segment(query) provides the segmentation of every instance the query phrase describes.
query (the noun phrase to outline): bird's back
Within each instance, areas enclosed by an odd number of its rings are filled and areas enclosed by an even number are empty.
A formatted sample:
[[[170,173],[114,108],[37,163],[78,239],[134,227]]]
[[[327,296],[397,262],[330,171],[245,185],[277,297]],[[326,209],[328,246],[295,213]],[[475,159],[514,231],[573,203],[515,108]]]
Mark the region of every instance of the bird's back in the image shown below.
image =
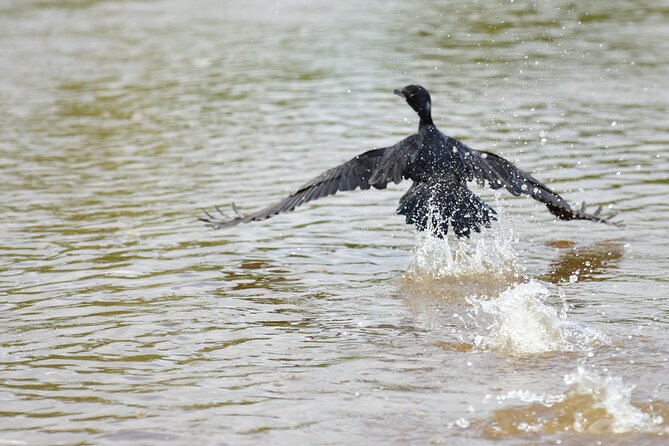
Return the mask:
[[[419,134],[422,139],[422,147],[415,161],[411,167],[410,178],[415,181],[422,182],[432,180],[436,176],[447,181],[455,181],[459,183],[464,182],[466,177],[466,170],[458,151],[454,149],[451,138],[441,132],[433,124],[420,129]]]

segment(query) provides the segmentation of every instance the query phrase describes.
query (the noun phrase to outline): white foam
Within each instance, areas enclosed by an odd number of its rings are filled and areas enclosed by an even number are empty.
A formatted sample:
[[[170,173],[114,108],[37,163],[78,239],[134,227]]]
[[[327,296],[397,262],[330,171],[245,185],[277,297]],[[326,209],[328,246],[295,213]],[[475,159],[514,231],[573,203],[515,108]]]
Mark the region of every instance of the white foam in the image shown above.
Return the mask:
[[[584,395],[592,398],[592,409],[604,409],[608,416],[599,427],[614,433],[622,433],[636,431],[652,431],[663,422],[661,416],[651,416],[630,403],[633,387],[625,385],[620,377],[609,376],[603,377],[587,371],[583,367],[579,367],[576,372],[565,376],[564,381],[570,387],[566,393],[565,399],[573,398]],[[581,432],[588,429],[577,417],[574,422],[574,430]]]
[[[497,437],[522,435],[527,432],[555,434],[569,431],[596,434],[618,434],[634,432],[665,434],[669,432],[661,415],[653,413],[650,405],[638,407],[631,403],[632,387],[624,384],[621,378],[610,376],[603,377],[580,366],[575,372],[564,376],[564,382],[568,386],[565,392],[556,395],[538,394],[523,390],[515,390],[495,397],[498,404],[516,399],[529,404],[523,406],[500,409],[496,410],[488,425],[487,431]],[[488,394],[484,401],[494,400],[492,395]]]
[[[513,354],[534,354],[555,351],[580,351],[611,342],[605,334],[587,324],[568,320],[565,306],[559,310],[546,302],[552,294],[547,287],[537,282],[519,284],[503,292],[496,298],[491,300],[474,297],[468,298],[468,302],[472,305],[471,318],[483,332],[475,335],[474,342],[478,348],[501,351]]]

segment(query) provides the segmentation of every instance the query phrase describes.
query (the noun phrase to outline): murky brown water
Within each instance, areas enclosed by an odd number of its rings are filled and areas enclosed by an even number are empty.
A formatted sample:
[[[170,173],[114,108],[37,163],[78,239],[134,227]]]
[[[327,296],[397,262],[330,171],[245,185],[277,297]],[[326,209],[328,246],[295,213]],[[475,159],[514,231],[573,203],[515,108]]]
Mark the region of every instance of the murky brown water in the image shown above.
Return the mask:
[[[0,297],[0,444],[548,444],[664,444],[669,426],[668,233],[669,2],[617,1],[588,5],[564,1],[528,2],[270,1],[76,1],[12,0],[0,2]],[[201,209],[234,201],[247,210],[279,198],[317,173],[371,147],[389,145],[416,130],[416,116],[391,90],[414,81],[431,90],[438,126],[477,149],[492,150],[516,161],[572,200],[613,205],[627,225],[624,229],[556,221],[538,204],[501,195],[504,216],[493,232],[466,245],[445,245],[416,236],[393,212],[406,184],[384,191],[340,194],[265,223],[211,232],[194,219]]]

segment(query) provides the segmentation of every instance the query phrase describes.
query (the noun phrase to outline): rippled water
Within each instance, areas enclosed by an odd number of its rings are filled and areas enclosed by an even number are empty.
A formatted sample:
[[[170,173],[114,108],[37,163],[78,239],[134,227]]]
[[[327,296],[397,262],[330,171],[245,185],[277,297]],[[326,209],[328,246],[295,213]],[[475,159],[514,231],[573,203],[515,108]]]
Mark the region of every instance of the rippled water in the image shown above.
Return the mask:
[[[669,2],[580,3],[563,1],[528,2],[271,1],[83,1],[9,0],[0,3],[0,253],[0,444],[513,444],[629,444],[664,444],[669,427],[668,236]],[[245,211],[279,199],[312,176],[367,149],[391,144],[416,130],[416,116],[391,90],[416,81],[432,91],[435,120],[442,130],[478,149],[492,150],[515,161],[573,201],[611,204],[628,226],[622,229],[584,223],[555,222],[539,203],[481,191],[503,213],[499,225],[467,244],[418,238],[393,212],[406,184],[386,190],[341,194],[265,222],[222,231],[207,230],[195,218],[201,209],[235,202]]]

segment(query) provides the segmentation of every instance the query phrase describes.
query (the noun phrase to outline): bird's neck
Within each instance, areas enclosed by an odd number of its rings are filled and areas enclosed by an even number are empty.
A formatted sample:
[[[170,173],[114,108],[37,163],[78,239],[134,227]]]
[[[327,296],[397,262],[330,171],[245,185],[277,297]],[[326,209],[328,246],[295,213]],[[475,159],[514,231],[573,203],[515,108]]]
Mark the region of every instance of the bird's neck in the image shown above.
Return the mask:
[[[434,125],[431,117],[429,114],[425,116],[421,116],[419,115],[420,118],[419,127]]]
[[[420,120],[420,125],[432,125],[433,123],[431,116],[431,104],[428,100],[427,102],[421,105],[416,111],[419,116]]]
[[[419,131],[428,132],[428,133],[433,131],[437,129],[433,122],[431,117],[429,115],[426,117],[420,117],[419,127]]]

